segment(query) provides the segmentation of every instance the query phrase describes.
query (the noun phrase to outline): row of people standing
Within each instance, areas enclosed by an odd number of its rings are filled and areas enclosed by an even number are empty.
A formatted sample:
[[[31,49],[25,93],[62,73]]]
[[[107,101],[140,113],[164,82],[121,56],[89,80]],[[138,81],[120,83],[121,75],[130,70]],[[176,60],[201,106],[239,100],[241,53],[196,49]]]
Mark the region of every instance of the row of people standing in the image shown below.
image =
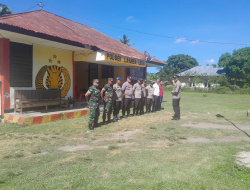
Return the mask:
[[[144,114],[145,105],[146,105],[146,109],[145,113],[153,112],[161,110],[161,103],[163,95],[163,87],[160,91],[160,82],[158,79],[155,84],[152,80],[147,87],[146,84],[147,80],[138,79],[136,84],[132,86],[132,78],[128,75],[127,80],[123,84],[121,88],[121,78],[117,77],[116,84],[113,85],[113,78],[108,78],[108,83],[102,88],[101,93],[98,88],[99,86],[99,80],[94,78],[93,82],[93,86],[90,87],[85,96],[86,100],[89,105],[90,112],[89,123],[89,128],[92,129],[95,127],[98,127],[98,119],[100,114],[99,105],[99,98],[100,96],[104,103],[103,120],[103,124],[105,125],[111,122],[115,122],[120,119],[119,114],[123,100],[122,118],[137,116]],[[133,96],[134,96],[134,104],[133,115],[130,114],[130,110]],[[111,120],[112,109],[113,107],[113,120]],[[153,108],[151,111],[151,106],[153,103]]]

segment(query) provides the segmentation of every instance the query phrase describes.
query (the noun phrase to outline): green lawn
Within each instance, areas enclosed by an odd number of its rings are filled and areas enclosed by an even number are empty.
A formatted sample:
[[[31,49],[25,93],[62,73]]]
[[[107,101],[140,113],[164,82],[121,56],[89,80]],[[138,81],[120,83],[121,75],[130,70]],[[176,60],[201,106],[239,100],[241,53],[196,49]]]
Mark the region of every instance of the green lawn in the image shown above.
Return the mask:
[[[181,121],[171,121],[173,113],[171,103],[170,92],[165,92],[163,107],[166,107],[163,111],[142,116],[129,118],[94,130],[89,133],[87,128],[88,118],[85,117],[45,124],[26,127],[15,124],[0,124],[0,189],[19,189],[103,189],[143,189],[219,189],[250,189],[250,169],[236,164],[235,155],[241,151],[250,151],[250,125],[250,118],[246,117],[247,111],[250,107],[250,95],[229,95],[207,94],[186,92],[182,93],[181,108]]]

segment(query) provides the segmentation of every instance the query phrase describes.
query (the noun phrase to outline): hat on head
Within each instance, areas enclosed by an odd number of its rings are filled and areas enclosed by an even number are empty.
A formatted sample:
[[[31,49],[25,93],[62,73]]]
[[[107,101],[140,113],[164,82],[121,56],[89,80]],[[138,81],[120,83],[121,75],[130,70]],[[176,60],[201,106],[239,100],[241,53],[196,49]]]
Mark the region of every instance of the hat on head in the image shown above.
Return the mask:
[[[93,82],[98,83],[99,83],[99,79],[93,79]]]
[[[113,78],[108,78],[108,80],[113,82]]]
[[[174,75],[174,78],[179,78],[179,75]]]
[[[142,81],[142,78],[141,78],[136,79]]]
[[[148,80],[144,80],[142,81],[146,83],[147,81]]]
[[[122,79],[119,77],[116,78],[116,79],[121,81]]]
[[[131,76],[127,76],[127,79],[132,79],[132,77]]]

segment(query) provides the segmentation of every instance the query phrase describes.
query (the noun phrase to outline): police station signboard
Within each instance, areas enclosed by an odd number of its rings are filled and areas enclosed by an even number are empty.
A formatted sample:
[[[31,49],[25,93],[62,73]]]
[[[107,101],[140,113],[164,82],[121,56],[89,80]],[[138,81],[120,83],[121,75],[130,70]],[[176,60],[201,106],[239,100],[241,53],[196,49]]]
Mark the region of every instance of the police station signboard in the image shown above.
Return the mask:
[[[140,67],[144,67],[146,66],[145,61],[133,58],[127,57],[117,54],[106,52],[105,53],[105,61],[113,62],[118,63],[130,65]]]

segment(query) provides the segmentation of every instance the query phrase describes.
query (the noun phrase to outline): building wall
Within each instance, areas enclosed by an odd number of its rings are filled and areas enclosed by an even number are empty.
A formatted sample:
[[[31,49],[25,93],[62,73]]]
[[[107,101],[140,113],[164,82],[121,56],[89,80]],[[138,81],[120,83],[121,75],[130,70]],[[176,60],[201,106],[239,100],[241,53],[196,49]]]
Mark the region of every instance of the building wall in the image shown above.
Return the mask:
[[[88,63],[84,62],[76,62],[76,86],[79,86],[81,90],[82,89],[88,89]]]
[[[64,93],[63,98],[73,97],[73,71],[72,56],[72,52],[70,51],[65,51],[57,49],[49,48],[38,46],[33,46],[33,64],[32,83],[32,87],[11,87],[10,90],[11,104],[11,108],[14,108],[14,90],[26,90],[37,89],[36,82],[40,77],[40,87],[42,87],[42,85],[45,89],[49,89],[46,85],[46,81],[49,71],[49,66],[53,66],[54,70],[50,70],[50,76],[48,81],[51,81],[50,88],[54,89],[57,84],[59,80],[55,79],[55,78],[59,78],[60,75],[62,79],[62,87],[60,88],[64,88]],[[45,68],[47,66],[48,68],[46,72],[41,72],[41,68]],[[59,69],[57,71],[55,68]]]

